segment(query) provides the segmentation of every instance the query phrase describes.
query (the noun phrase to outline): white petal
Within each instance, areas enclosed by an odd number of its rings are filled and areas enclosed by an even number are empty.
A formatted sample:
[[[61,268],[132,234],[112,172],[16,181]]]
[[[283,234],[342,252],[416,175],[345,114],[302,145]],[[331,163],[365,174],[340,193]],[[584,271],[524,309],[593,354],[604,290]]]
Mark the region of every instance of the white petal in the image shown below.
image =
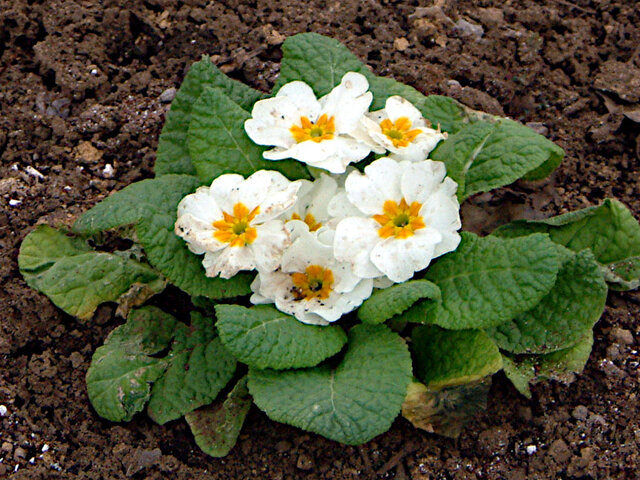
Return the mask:
[[[309,140],[294,145],[288,149],[274,149],[263,153],[264,159],[275,160],[279,160],[289,158],[293,158],[315,167],[324,169],[334,173],[343,173],[349,163],[361,160],[367,156],[370,151],[367,146],[355,140],[341,137],[334,137],[333,139],[316,142]]]
[[[384,157],[373,162],[365,168],[365,175],[355,172],[351,173],[346,180],[345,187],[350,202],[363,212],[369,215],[380,214],[383,212],[383,205],[386,200],[400,201],[402,197],[400,186],[400,182],[402,173],[402,169],[397,162],[386,157]]]
[[[252,296],[250,298],[251,303],[256,304],[266,304],[273,303],[273,299],[265,296],[261,293],[261,276],[259,272],[254,279],[250,287],[253,292]]]
[[[206,251],[213,252],[225,247],[227,245],[217,241],[214,236],[215,230],[210,222],[205,222],[187,213],[180,216],[177,220],[175,226],[175,233],[186,241],[190,250],[194,253],[199,254],[205,253]]]
[[[337,260],[349,263],[354,274],[362,278],[374,278],[380,276],[382,272],[370,261],[370,252],[381,239],[378,234],[378,223],[374,220],[369,218],[355,217],[349,217],[340,221],[336,228],[334,243],[334,253]]]
[[[192,194],[188,195],[182,199],[178,205],[177,213],[178,217],[188,214],[206,223],[211,223],[221,218],[222,214],[221,210],[219,206],[211,195],[209,187],[200,187]]]
[[[334,260],[332,246],[326,246],[319,242],[313,234],[307,232],[301,234],[284,253],[282,259],[282,271],[290,273],[299,272],[304,272],[309,265],[318,265],[325,266],[331,264]]]
[[[233,213],[233,207],[236,202],[236,193],[239,185],[244,181],[244,177],[238,174],[225,174],[214,179],[210,187],[210,194],[223,211],[229,213]]]
[[[371,295],[373,287],[371,279],[361,279],[357,284],[353,290],[343,293],[332,292],[329,298],[322,302],[311,302],[310,312],[318,315],[329,322],[333,322],[339,320],[343,315],[352,311],[357,308]]]
[[[296,142],[290,131],[291,126],[300,123],[300,119],[301,113],[291,99],[284,97],[275,97],[256,102],[252,110],[252,118],[247,120],[244,125],[247,135],[256,143],[262,145],[273,145],[283,147],[288,147]]]
[[[391,280],[397,283],[406,281],[412,277],[414,273],[427,267],[432,259],[435,246],[443,238],[436,229],[426,228],[418,231],[412,236],[406,239],[397,239],[393,237],[388,238],[376,245],[371,252],[371,262]]]
[[[424,218],[425,224],[440,231],[456,231],[461,228],[461,223],[458,203],[455,197],[445,195],[442,191],[438,190],[427,198],[420,211],[420,215]]]
[[[391,96],[386,100],[385,107],[386,114],[391,121],[395,123],[396,120],[401,117],[406,117],[414,124],[423,119],[421,112],[412,104],[407,100],[399,96]],[[412,128],[416,128],[413,124]]]
[[[350,202],[345,190],[341,190],[335,194],[329,203],[328,208],[328,212],[330,216],[339,219],[354,216],[362,216],[363,213]]]
[[[349,133],[350,135],[359,141],[366,144],[371,150],[378,154],[386,153],[386,146],[373,138],[372,134],[375,133],[381,134],[380,128],[379,124],[372,120],[366,115],[361,117],[361,118],[356,129]]]
[[[373,279],[373,284],[374,288],[378,289],[382,289],[387,288],[394,284],[395,283],[386,276],[382,276]]]
[[[410,204],[415,201],[424,204],[431,194],[439,189],[442,181],[446,174],[445,167],[443,162],[436,162],[428,160],[415,163],[403,163],[403,171],[401,181],[401,188],[402,194],[406,201]]]
[[[289,235],[282,221],[276,220],[272,220],[260,225],[256,226],[257,236],[253,243],[246,248],[250,248],[255,259],[255,264],[260,270],[269,271],[274,271],[280,264],[284,250],[289,244]]]
[[[237,196],[237,200],[245,204],[251,210],[257,206],[261,207],[254,221],[260,223],[273,218],[281,214],[291,207],[295,203],[297,190],[301,187],[299,183],[292,182],[279,172],[267,170],[259,170],[246,179],[242,184],[238,186]]]
[[[318,222],[325,222],[328,218],[328,204],[334,196],[337,190],[337,182],[332,178],[324,174],[314,182],[313,189],[308,196],[304,197],[300,196],[303,203],[300,205],[301,213],[311,213]]]
[[[301,81],[295,81],[284,85],[278,92],[275,98],[285,97],[289,99],[298,111],[298,117],[295,124],[300,124],[300,116],[306,116],[310,121],[315,122],[320,115],[321,106],[310,86]]]
[[[419,135],[406,147],[398,147],[390,146],[389,149],[393,153],[389,156],[399,161],[404,161],[419,162],[426,159],[430,153],[436,146],[440,140],[446,138],[444,134],[438,133],[434,130],[428,129],[428,131]]]
[[[322,109],[322,113],[326,113],[329,117],[334,116],[335,120],[336,133],[348,133],[355,130],[361,118],[368,109],[372,99],[372,94],[367,91],[369,86],[368,82],[364,76],[355,72],[349,72],[343,76],[341,83],[337,86],[327,95],[321,98],[320,102]]]
[[[433,254],[433,258],[436,258],[444,254],[455,250],[458,246],[461,240],[460,234],[457,232],[447,232],[441,231],[442,239],[436,246]]]
[[[219,251],[219,255],[213,254],[207,252],[203,261],[204,266],[208,276],[219,276],[226,279],[230,278],[237,274],[240,270],[253,270],[256,266],[254,256],[250,248],[247,246],[243,247],[228,247]]]

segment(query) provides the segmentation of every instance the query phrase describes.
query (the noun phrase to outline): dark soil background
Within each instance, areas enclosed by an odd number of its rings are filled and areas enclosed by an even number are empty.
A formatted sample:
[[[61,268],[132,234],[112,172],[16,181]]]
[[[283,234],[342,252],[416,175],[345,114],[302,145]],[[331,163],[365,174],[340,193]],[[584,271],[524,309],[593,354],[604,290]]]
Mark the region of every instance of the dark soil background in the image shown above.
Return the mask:
[[[169,103],[188,66],[207,52],[226,73],[266,92],[277,77],[283,37],[310,30],[340,39],[379,74],[391,76],[422,91],[453,96],[469,106],[520,120],[559,143],[568,155],[552,179],[535,185],[522,183],[472,199],[464,208],[465,228],[482,230],[515,217],[540,217],[596,204],[609,195],[624,201],[636,216],[640,215],[640,5],[630,0],[416,1],[401,0],[321,1],[265,0],[233,1],[0,0],[0,403],[8,409],[0,419],[0,478],[30,479],[245,479],[350,479],[354,478],[441,479],[571,479],[640,478],[639,356],[640,293],[610,293],[605,314],[595,329],[596,345],[586,369],[570,387],[552,382],[535,386],[533,401],[520,397],[501,374],[495,378],[487,411],[479,415],[456,442],[415,430],[400,418],[389,432],[360,447],[346,447],[271,421],[254,408],[232,453],[224,459],[213,459],[200,452],[182,420],[160,427],[141,414],[127,425],[102,421],[89,406],[83,379],[93,351],[120,321],[111,305],[101,307],[92,322],[83,324],[55,309],[45,297],[29,289],[18,273],[16,260],[21,239],[38,223],[70,224],[77,215],[113,191],[152,175],[155,147]]]

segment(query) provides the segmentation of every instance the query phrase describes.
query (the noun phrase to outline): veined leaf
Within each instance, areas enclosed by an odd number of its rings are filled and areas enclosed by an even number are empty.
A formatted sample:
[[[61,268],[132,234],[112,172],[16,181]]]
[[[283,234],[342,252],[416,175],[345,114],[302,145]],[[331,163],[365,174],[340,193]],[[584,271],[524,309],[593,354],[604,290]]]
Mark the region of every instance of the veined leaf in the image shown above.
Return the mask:
[[[546,235],[538,234],[510,240],[487,237],[482,238],[463,231],[462,241],[457,250],[442,257],[427,270],[425,277],[440,287],[443,302],[428,304],[426,313],[430,322],[448,329],[488,328],[508,321],[538,304],[554,285],[563,259],[557,247]]]
[[[404,312],[420,299],[428,298],[435,300],[440,300],[441,296],[439,288],[434,284],[426,280],[414,280],[399,284],[383,289],[378,290],[368,299],[361,306],[358,311],[358,317],[365,323],[375,324],[380,323]]]
[[[281,371],[249,369],[249,389],[257,405],[273,420],[286,423],[350,445],[361,444],[386,431],[400,411],[411,376],[411,359],[404,340],[383,325],[368,325],[362,324],[350,329],[348,349],[340,364],[334,369],[326,365],[306,369]]]
[[[262,369],[268,368],[277,369],[312,367],[339,352],[347,341],[347,337],[342,328],[336,325],[328,326],[317,326],[304,324],[293,317],[282,313],[272,306],[264,305],[247,308],[237,305],[225,305],[221,304],[216,306],[217,326],[222,341],[229,351],[240,361],[250,366]]]

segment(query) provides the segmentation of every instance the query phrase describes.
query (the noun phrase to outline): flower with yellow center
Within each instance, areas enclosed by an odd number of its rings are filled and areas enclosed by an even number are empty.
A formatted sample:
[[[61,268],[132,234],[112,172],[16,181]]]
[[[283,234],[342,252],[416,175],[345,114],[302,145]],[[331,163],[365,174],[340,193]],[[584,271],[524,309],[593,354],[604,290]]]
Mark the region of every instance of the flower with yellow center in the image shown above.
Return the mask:
[[[214,238],[223,243],[227,243],[232,247],[242,247],[252,244],[257,237],[257,230],[250,225],[260,210],[259,205],[251,211],[240,201],[233,206],[233,215],[223,211],[223,220],[213,221],[214,233]]]
[[[319,178],[312,182],[305,180],[299,180],[300,186],[298,193],[298,200],[291,210],[284,216],[290,220],[286,223],[297,223],[304,224],[309,232],[316,232],[323,227],[330,227],[329,216],[327,209],[329,202],[335,195],[338,189],[336,180],[325,174],[321,174]]]
[[[314,235],[302,227],[292,231],[293,244],[286,249],[283,255],[280,269],[274,272],[260,271],[251,286],[254,293],[251,297],[251,302],[255,304],[274,303],[280,311],[294,316],[303,323],[319,325],[326,325],[339,319],[345,314],[352,311],[371,295],[373,287],[373,280],[356,277],[347,264],[336,260],[333,253],[333,230],[325,229]]]
[[[423,117],[420,111],[407,100],[399,96],[392,96],[387,99],[384,109],[366,114],[361,120],[360,127],[352,134],[358,139],[368,144],[375,153],[382,154],[390,151],[390,157],[396,160],[421,161],[426,159],[431,151],[435,148],[439,141],[446,138],[446,134],[432,128],[430,122]]]
[[[294,287],[293,293],[296,298],[300,300],[311,300],[316,298],[324,300],[328,298],[331,292],[334,281],[333,273],[330,269],[317,265],[309,265],[304,272],[295,272],[290,274]]]
[[[410,206],[403,197],[399,204],[394,200],[386,200],[383,205],[384,214],[375,214],[372,218],[378,222],[381,226],[378,231],[378,235],[382,238],[394,237],[400,239],[405,239],[413,235],[419,229],[425,228],[425,224],[422,217],[419,213],[422,207],[421,203],[414,201]]]
[[[285,84],[274,97],[258,101],[254,105],[251,113],[252,117],[245,122],[245,132],[256,144],[274,146],[271,150],[264,152],[264,158],[270,160],[280,160],[291,158],[304,162],[311,166],[335,173],[344,173],[348,164],[364,159],[371,151],[370,147],[352,137],[351,132],[358,128],[361,119],[367,111],[372,100],[372,94],[368,91],[369,85],[365,77],[359,73],[349,72],[343,76],[341,82],[329,93],[318,100],[311,87],[304,82],[296,81]]]
[[[252,270],[258,268],[265,270],[274,270],[278,268],[283,251],[290,243],[289,232],[280,217],[295,204],[300,183],[291,182],[278,172],[261,170],[246,179],[236,174],[221,175],[208,187],[200,187],[194,193],[183,198],[178,207],[177,219],[174,232],[185,240],[189,249],[195,254],[204,254],[203,264],[207,276],[214,277],[230,278],[241,270]]]
[[[296,142],[299,143],[309,140],[319,143],[325,140],[333,139],[335,131],[335,120],[333,116],[329,117],[325,114],[322,114],[316,123],[312,123],[307,117],[303,116],[300,119],[301,126],[295,125],[291,126],[290,130]]]
[[[407,146],[414,141],[417,136],[422,133],[422,129],[411,129],[412,123],[408,117],[400,117],[394,122],[387,118],[380,122],[380,127],[383,134],[392,142],[394,147],[398,148]]]
[[[336,227],[334,250],[337,260],[349,263],[354,274],[363,278],[375,278],[384,277],[393,282],[403,282],[412,277],[414,273],[427,267],[432,259],[455,249],[461,239],[457,231],[461,226],[458,202],[456,196],[457,184],[446,176],[444,163],[427,160],[418,162],[400,161],[385,157],[373,162],[365,168],[364,173],[352,172],[345,182],[346,195],[341,198],[341,203],[348,202],[357,213],[340,220]],[[331,215],[337,210],[348,211],[344,206],[331,202],[328,210]]]

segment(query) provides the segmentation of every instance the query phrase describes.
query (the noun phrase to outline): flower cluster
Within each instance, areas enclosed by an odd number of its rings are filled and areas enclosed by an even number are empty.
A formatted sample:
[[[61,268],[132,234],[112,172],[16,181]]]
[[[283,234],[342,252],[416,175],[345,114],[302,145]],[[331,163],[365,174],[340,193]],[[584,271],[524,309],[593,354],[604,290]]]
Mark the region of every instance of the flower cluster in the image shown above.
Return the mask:
[[[426,158],[445,134],[432,128],[412,104],[398,96],[388,97],[384,110],[368,112],[372,99],[366,77],[350,71],[329,94],[317,100],[308,84],[298,81],[284,85],[273,98],[257,101],[245,126],[248,136],[256,143],[275,147],[263,154],[269,160],[295,159],[328,172],[319,174],[313,182],[306,180],[290,181],[279,172],[260,170],[247,178],[234,174],[221,175],[208,187],[201,187],[180,202],[175,232],[184,239],[192,252],[204,255],[203,265],[208,276],[230,278],[242,270],[257,270],[258,274],[252,284],[252,303],[274,303],[278,309],[305,323],[324,325],[355,309],[378,288],[405,281],[428,266],[432,259],[455,249],[461,239],[457,231],[461,228],[455,182],[446,176],[444,164]],[[367,159],[373,153],[387,156],[371,161],[362,172],[348,165]]]

